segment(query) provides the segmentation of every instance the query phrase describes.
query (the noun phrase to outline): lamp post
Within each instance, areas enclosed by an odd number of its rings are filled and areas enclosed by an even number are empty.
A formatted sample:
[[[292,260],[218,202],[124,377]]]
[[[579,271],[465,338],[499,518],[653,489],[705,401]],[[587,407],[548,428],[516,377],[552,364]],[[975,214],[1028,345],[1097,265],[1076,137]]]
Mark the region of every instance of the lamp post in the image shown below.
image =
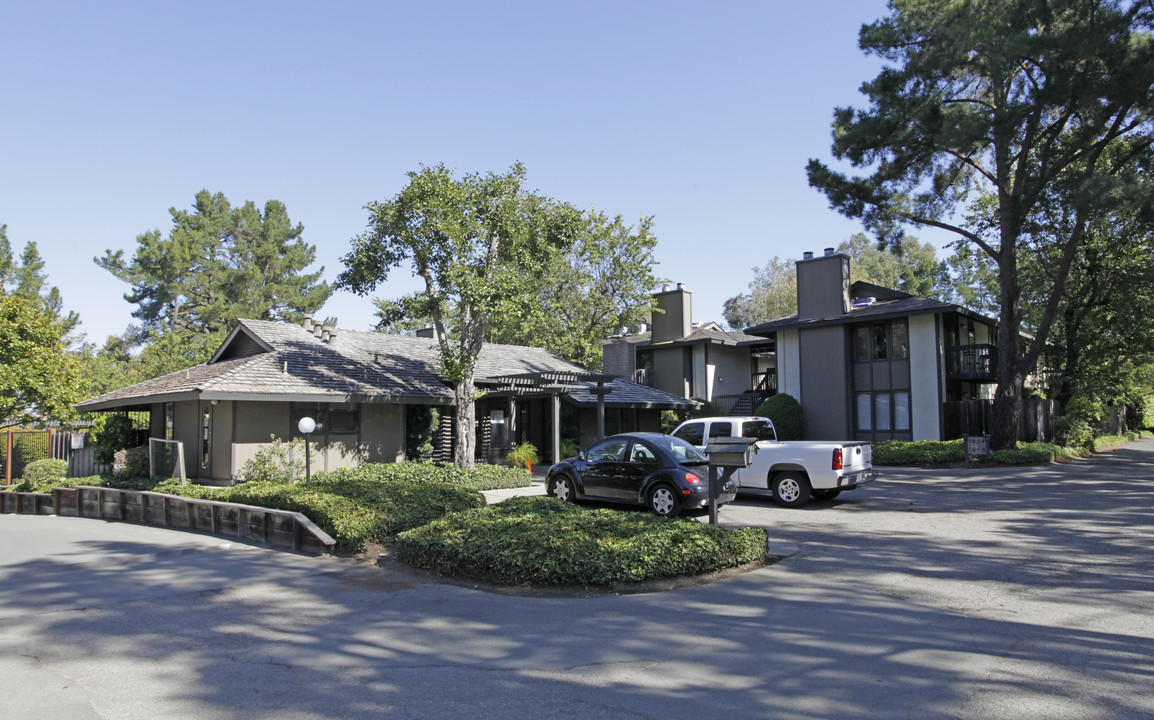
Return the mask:
[[[298,424],[298,430],[305,436],[306,472],[306,484],[311,482],[310,434],[316,429],[316,423],[312,418],[307,416],[301,418]]]

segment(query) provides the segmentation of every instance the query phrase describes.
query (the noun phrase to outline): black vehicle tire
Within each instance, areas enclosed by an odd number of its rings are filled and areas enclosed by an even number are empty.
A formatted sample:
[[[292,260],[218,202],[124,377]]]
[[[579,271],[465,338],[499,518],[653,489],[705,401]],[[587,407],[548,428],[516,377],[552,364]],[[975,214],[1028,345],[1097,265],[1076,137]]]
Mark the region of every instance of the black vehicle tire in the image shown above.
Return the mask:
[[[548,495],[564,501],[576,502],[576,493],[573,481],[568,475],[561,474],[549,480],[547,491]]]
[[[665,484],[659,484],[651,488],[646,499],[646,506],[653,512],[659,516],[666,517],[676,517],[682,512],[682,503],[676,491],[672,486]]]
[[[771,483],[771,489],[773,500],[778,504],[784,507],[793,508],[801,507],[809,501],[811,494],[811,487],[807,478],[803,473],[795,472],[784,472],[776,474]]]
[[[841,489],[812,489],[812,498],[819,501],[826,501],[834,499],[842,492]]]

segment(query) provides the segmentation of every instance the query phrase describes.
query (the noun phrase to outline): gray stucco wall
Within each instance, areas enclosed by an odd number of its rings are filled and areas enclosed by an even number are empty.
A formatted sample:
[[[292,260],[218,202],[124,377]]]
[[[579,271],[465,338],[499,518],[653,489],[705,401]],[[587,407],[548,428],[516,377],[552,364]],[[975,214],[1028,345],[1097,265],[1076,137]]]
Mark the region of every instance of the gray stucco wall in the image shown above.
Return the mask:
[[[799,332],[799,347],[801,363],[800,374],[803,399],[801,403],[806,425],[806,439],[819,440],[837,440],[852,437],[849,419],[849,383],[847,377],[848,360],[847,353],[846,331],[844,325],[807,329]]]
[[[938,314],[909,317],[911,408],[911,427],[914,440],[942,440],[941,417],[940,412],[944,370],[939,366],[938,359],[940,355],[940,336],[937,330]]]
[[[656,349],[652,352],[653,362],[654,388],[682,397],[687,397],[689,390],[689,384],[685,376],[684,348],[679,347],[664,349]]]
[[[752,363],[749,349],[745,347],[710,345],[708,351],[709,362],[712,367],[712,395],[736,395],[752,389]]]
[[[370,403],[361,405],[361,433],[364,462],[398,462],[404,460],[404,439],[405,417],[404,407],[400,405]]]

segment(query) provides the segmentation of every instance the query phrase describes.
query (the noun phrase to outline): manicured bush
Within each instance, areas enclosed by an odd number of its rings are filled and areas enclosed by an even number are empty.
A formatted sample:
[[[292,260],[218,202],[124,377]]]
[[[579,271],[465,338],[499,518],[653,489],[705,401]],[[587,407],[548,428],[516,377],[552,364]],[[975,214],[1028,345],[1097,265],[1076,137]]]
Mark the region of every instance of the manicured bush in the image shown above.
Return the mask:
[[[532,482],[531,474],[524,468],[512,468],[500,465],[480,464],[472,469],[463,469],[447,463],[422,462],[410,463],[371,463],[352,468],[343,468],[335,471],[313,474],[314,481],[323,481],[331,479],[366,480],[386,482],[400,480],[412,480],[424,482],[440,482],[477,491],[531,486]]]
[[[1106,450],[1131,442],[1140,438],[1142,433],[1136,432],[1129,432],[1117,435],[1104,435],[1094,438],[1091,444],[1091,449],[1095,452]]]
[[[802,408],[796,399],[787,393],[778,393],[771,396],[761,404],[757,410],[756,415],[770,418],[773,422],[778,440],[803,440],[805,431],[805,424]]]
[[[996,463],[1006,465],[1034,465],[1050,463],[1077,452],[1068,450],[1053,444],[1041,442],[1019,443],[1015,449],[996,450],[991,453],[990,460]]]
[[[304,440],[300,438],[285,442],[272,435],[272,442],[262,445],[251,459],[242,466],[240,473],[241,479],[246,482],[265,482],[292,483],[305,479],[305,449]]]
[[[22,481],[36,485],[43,483],[50,484],[55,481],[64,479],[68,472],[68,461],[61,459],[41,459],[27,465],[22,476]]]
[[[464,578],[481,580],[497,584],[570,585],[596,586],[710,572],[767,558],[767,532],[760,528],[728,529],[688,520],[660,518],[647,513],[583,508],[551,498],[523,496],[482,508],[452,514],[398,536],[398,558],[408,564]]]
[[[948,441],[916,441],[912,442],[894,441],[873,442],[873,465],[890,466],[929,465],[943,465],[965,462],[963,439]]]

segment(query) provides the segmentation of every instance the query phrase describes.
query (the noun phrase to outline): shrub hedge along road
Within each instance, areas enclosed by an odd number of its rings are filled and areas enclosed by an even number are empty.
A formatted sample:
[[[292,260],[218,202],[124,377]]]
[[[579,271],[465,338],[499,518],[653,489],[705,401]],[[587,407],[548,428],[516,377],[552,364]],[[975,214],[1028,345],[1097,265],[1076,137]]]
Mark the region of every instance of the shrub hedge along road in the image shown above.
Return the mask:
[[[507,585],[607,585],[674,576],[700,574],[762,560],[767,557],[767,532],[761,528],[728,529],[685,519],[660,518],[646,512],[605,509],[588,509],[548,497],[520,497],[482,508],[452,514],[398,535],[398,558],[408,564],[460,577]]]

